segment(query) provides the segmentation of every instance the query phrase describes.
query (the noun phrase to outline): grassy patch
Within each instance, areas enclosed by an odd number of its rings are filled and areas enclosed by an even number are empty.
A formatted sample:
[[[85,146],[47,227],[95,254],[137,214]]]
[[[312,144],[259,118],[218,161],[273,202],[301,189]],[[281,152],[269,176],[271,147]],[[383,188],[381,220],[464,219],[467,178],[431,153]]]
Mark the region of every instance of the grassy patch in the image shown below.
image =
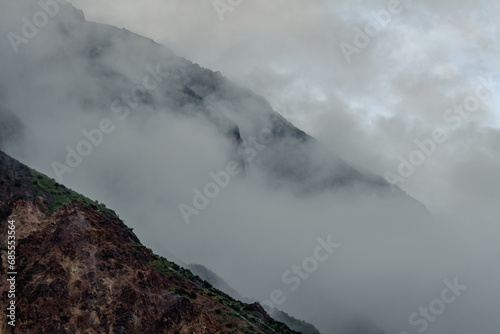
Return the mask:
[[[102,213],[103,215],[118,218],[118,217],[114,211],[107,208],[104,204],[100,204],[96,201],[93,201],[86,197],[62,185],[42,174],[36,171],[31,169],[31,175],[36,196],[42,196],[49,200],[48,207],[49,213],[53,213],[61,207],[70,203],[75,200],[77,200],[83,203],[87,206]]]

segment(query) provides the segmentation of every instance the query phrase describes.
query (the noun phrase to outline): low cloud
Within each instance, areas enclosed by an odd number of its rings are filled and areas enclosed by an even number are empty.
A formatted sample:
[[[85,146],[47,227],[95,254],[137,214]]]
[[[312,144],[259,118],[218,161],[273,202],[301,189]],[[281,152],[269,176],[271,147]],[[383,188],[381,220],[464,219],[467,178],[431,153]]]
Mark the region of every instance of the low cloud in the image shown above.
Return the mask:
[[[0,86],[1,108],[22,122],[22,139],[3,140],[5,151],[54,178],[53,161],[65,162],[68,145],[75,148],[85,137],[82,131],[98,128],[103,118],[109,118],[115,127],[72,172],[64,175],[65,184],[114,208],[148,246],[186,262],[206,264],[245,296],[265,301],[276,288],[287,294],[280,308],[317,325],[325,333],[339,332],[350,319],[368,318],[368,322],[388,333],[417,332],[422,327],[409,324],[409,316],[442,295],[443,281],[456,279],[468,289],[434,321],[429,321],[425,333],[493,333],[498,327],[497,259],[499,163],[498,95],[486,103],[457,129],[401,187],[432,210],[433,218],[407,199],[376,194],[360,187],[344,188],[314,195],[298,195],[289,183],[272,189],[258,164],[270,157],[265,147],[256,161],[247,163],[245,177],[236,177],[187,225],[179,211],[179,204],[193,201],[194,191],[213,181],[210,173],[225,170],[229,161],[234,160],[233,143],[223,132],[238,122],[243,140],[247,141],[263,109],[263,102],[250,98],[241,104],[240,115],[230,114],[227,101],[213,100],[214,114],[193,102],[197,94],[178,83],[204,86],[207,73],[171,56],[170,52],[120,29],[91,24],[73,30],[83,17],[76,11],[64,12],[50,22],[16,54],[7,38],[0,40]],[[363,170],[381,175],[398,167],[398,157],[410,154],[415,148],[415,140],[424,138],[443,125],[442,113],[475,92],[478,77],[489,77],[498,82],[496,3],[438,1],[433,3],[406,2],[404,10],[348,65],[338,44],[352,41],[355,26],[362,27],[372,19],[371,12],[387,8],[387,2],[302,1],[243,1],[221,21],[211,1],[132,2],[110,1],[72,1],[89,19],[122,27],[161,42],[176,53],[226,75],[235,82],[266,97],[273,107],[316,138],[335,155]],[[113,101],[132,91],[162,59],[167,69],[180,69],[153,91],[146,93],[124,121],[111,108]],[[312,255],[319,239],[328,237],[342,246],[293,291],[282,279],[283,273]],[[36,2],[26,6],[2,0],[1,35],[22,30],[22,16],[31,17],[40,9]],[[214,125],[210,117],[228,118],[224,131]],[[326,159],[312,151],[312,160]]]

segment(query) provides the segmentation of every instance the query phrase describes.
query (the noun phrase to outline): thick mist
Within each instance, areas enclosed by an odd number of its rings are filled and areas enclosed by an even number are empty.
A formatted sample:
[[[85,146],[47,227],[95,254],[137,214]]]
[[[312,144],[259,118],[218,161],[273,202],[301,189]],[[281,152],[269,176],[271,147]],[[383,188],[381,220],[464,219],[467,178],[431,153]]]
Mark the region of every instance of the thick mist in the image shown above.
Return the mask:
[[[363,321],[388,333],[498,333],[500,297],[497,235],[500,231],[498,224],[498,132],[496,94],[456,130],[450,130],[442,118],[443,113],[475,92],[478,76],[487,77],[497,69],[489,57],[498,47],[487,42],[498,32],[485,8],[463,1],[464,10],[475,10],[479,18],[469,19],[460,11],[444,16],[450,5],[445,1],[412,7],[420,16],[406,11],[348,67],[337,43],[351,40],[352,28],[371,19],[357,14],[387,6],[380,1],[367,8],[343,2],[279,5],[245,2],[228,15],[223,26],[211,4],[195,5],[192,0],[161,5],[149,0],[140,12],[132,3],[107,1],[101,4],[74,2],[104,22],[109,22],[143,34],[204,65],[269,98],[271,105],[330,149],[332,156],[343,158],[363,170],[378,174],[397,170],[399,155],[407,157],[416,147],[413,140],[427,138],[437,126],[452,134],[400,187],[427,206],[428,211],[398,191],[380,191],[358,183],[314,193],[297,192],[294,183],[269,186],[266,171],[259,166],[273,161],[268,153],[272,145],[294,145],[291,141],[269,143],[265,137],[251,139],[252,133],[266,128],[262,101],[251,96],[238,105],[237,113],[231,110],[231,91],[212,96],[210,109],[196,103],[196,94],[181,87],[202,74],[161,47],[123,30],[92,23],[82,25],[83,15],[66,4],[16,53],[7,37],[0,40],[0,109],[19,120],[18,136],[2,139],[6,153],[115,210],[147,246],[164,256],[188,263],[200,263],[215,271],[242,295],[279,308],[313,324],[324,333],[349,333],[349,323]],[[0,29],[2,37],[11,32],[22,35],[23,17],[30,19],[42,8],[35,2],[25,5],[1,0]],[[79,147],[91,152],[67,171],[58,175],[53,162],[67,165],[68,146],[74,150],[98,128],[102,135],[91,148]],[[243,142],[254,148],[255,159],[235,160],[234,143],[226,134],[237,123]],[[153,4],[172,21],[164,28],[147,19]],[[272,32],[265,39],[254,39],[255,13],[262,13],[262,28]],[[441,49],[439,29],[452,30],[456,39]],[[211,197],[193,204],[198,191],[203,194],[208,184],[214,184]],[[196,210],[187,223],[178,206],[184,204]],[[484,61],[470,65],[461,58],[479,54]],[[324,151],[311,152],[311,160],[324,161]],[[229,173],[231,163],[246,167],[240,172]],[[198,22],[193,28],[180,21],[181,16]],[[299,17],[314,21],[305,31]],[[224,119],[224,129],[214,125],[213,119]],[[425,34],[434,28],[438,37],[430,38]],[[455,33],[463,18],[463,34]],[[95,15],[105,5],[108,14]],[[329,41],[332,49],[319,48]],[[453,53],[455,63],[447,63]],[[479,40],[482,31],[489,33]]]

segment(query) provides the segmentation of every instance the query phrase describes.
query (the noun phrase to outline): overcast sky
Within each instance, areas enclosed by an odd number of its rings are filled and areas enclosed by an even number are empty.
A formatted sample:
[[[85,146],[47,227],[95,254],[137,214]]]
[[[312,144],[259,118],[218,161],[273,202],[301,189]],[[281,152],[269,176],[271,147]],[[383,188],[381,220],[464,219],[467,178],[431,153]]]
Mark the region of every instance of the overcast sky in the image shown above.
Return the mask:
[[[500,11],[500,3],[496,1],[408,1],[391,16],[365,47],[351,54],[349,64],[340,47],[342,41],[355,47],[356,27],[364,31],[367,23],[374,22],[373,13],[390,10],[386,1],[369,1],[318,0],[310,1],[288,0],[265,1],[261,0],[245,1],[229,10],[218,13],[211,0],[146,1],[116,0],[73,0],[73,4],[84,11],[87,19],[122,27],[151,38],[168,47],[177,54],[213,70],[219,70],[226,76],[266,97],[276,109],[299,127],[328,144],[338,154],[355,164],[367,167],[380,174],[397,171],[400,156],[407,158],[417,146],[413,141],[431,138],[433,130],[441,128],[451,135],[401,186],[411,195],[423,202],[434,212],[453,211],[471,201],[471,193],[487,202],[488,208],[498,200],[499,177],[500,123],[500,94],[487,101],[457,128],[453,129],[443,119],[446,110],[463,101],[479,84],[477,78],[491,76],[500,82],[498,15]]]
[[[427,333],[492,333],[498,329],[498,255],[500,164],[500,85],[497,19],[500,5],[492,1],[413,1],[394,9],[384,1],[282,0],[247,0],[228,11],[218,13],[211,0],[105,0],[76,0],[71,3],[84,11],[87,20],[115,25],[154,39],[177,54],[212,70],[218,70],[233,81],[266,97],[276,110],[352,164],[382,175],[397,175],[401,157],[407,160],[419,158],[417,140],[431,145],[433,152],[399,185],[412,196],[427,205],[437,219],[420,218],[401,201],[345,190],[300,199],[285,191],[270,192],[254,174],[234,183],[191,225],[182,224],[177,205],[180,200],[191,199],[193,187],[203,187],[209,171],[219,170],[221,161],[227,161],[227,140],[201,120],[188,121],[169,113],[155,113],[149,105],[141,106],[127,122],[117,122],[117,131],[76,170],[64,177],[67,185],[114,208],[148,246],[168,257],[173,253],[185,261],[207,264],[244,295],[263,301],[274,288],[283,288],[281,273],[313,253],[319,238],[331,237],[343,245],[298,291],[288,294],[283,309],[325,328],[354,314],[367,314],[391,334],[408,326],[408,314],[438,297],[444,278],[457,278],[470,289]],[[54,177],[50,163],[65,157],[65,145],[74,145],[82,139],[81,130],[93,128],[103,116],[111,117],[111,110],[92,110],[93,105],[109,105],[114,97],[131,90],[126,81],[89,71],[88,51],[94,41],[80,40],[77,31],[64,47],[73,53],[69,61],[53,47],[60,31],[48,27],[18,55],[5,47],[0,63],[6,104],[26,125],[26,153],[12,146],[11,150],[26,163]],[[147,62],[158,56],[144,40],[120,39],[114,29],[115,40],[102,61],[109,68],[136,81],[142,80]],[[0,28],[17,29],[23,14],[10,15],[7,10]],[[472,102],[484,96],[474,112],[448,110],[465,101]],[[167,85],[152,93],[159,99],[169,90]],[[108,28],[92,26],[97,36]],[[25,67],[22,60],[33,60],[35,67]],[[448,134],[449,138],[441,144],[434,140]],[[381,29],[372,13],[385,22]],[[250,118],[251,106],[241,114]],[[398,14],[383,15],[390,9]],[[15,7],[18,3],[3,1]]]
[[[437,272],[431,262],[441,269],[442,261],[433,258],[432,254],[445,253],[440,259],[463,261],[460,265],[476,292],[471,293],[462,314],[474,317],[474,322],[465,321],[474,328],[484,323],[484,333],[495,321],[492,311],[499,306],[486,297],[493,292],[488,280],[499,274],[488,264],[495,249],[489,248],[498,232],[500,190],[500,85],[493,88],[499,91],[467,117],[461,116],[453,122],[445,121],[447,111],[473,95],[481,84],[480,77],[500,82],[499,46],[499,28],[500,2],[493,0],[476,1],[464,0],[407,1],[369,41],[368,45],[359,45],[348,61],[341,49],[342,42],[354,46],[357,28],[365,32],[366,25],[375,23],[373,13],[390,10],[386,1],[332,0],[248,0],[219,16],[211,0],[143,0],[74,0],[73,4],[84,11],[87,19],[122,27],[149,37],[171,49],[175,53],[212,70],[218,70],[235,82],[251,89],[267,98],[273,107],[300,128],[324,142],[338,155],[354,164],[383,175],[387,172],[397,173],[401,157],[408,159],[417,147],[414,141],[430,139],[437,128],[450,136],[444,143],[437,143],[435,150],[400,186],[412,196],[424,203],[443,224],[449,239],[434,242],[443,246],[429,246],[423,253],[410,247],[407,254],[419,253],[417,264],[389,259],[396,268],[407,268],[409,277],[416,278],[411,292],[418,294],[417,282],[425,282],[427,275]],[[347,259],[346,282],[352,282],[353,277],[371,277],[368,285],[346,284],[337,298],[353,301],[354,295],[369,295],[381,291],[373,300],[391,305],[392,301],[384,286],[396,283],[383,277],[379,283],[369,264],[373,259]],[[403,238],[431,244],[431,239],[441,237],[414,232],[413,236]],[[246,285],[237,285],[245,278],[233,276],[231,282],[241,291],[251,293]],[[364,263],[358,276],[349,263]],[[382,239],[389,250],[395,236],[391,235]],[[380,307],[363,300],[358,303],[375,310]],[[323,298],[304,289],[304,298]],[[386,272],[384,260],[377,260],[379,272]],[[358,235],[371,234],[364,224]],[[448,224],[462,224],[468,228],[458,230]],[[334,267],[338,276],[342,264],[336,261]],[[223,266],[214,265],[215,269],[224,273]],[[373,241],[364,240],[359,244],[371,245]],[[388,318],[407,317],[393,313]],[[404,299],[404,288],[397,293]],[[271,219],[265,212],[262,221]],[[222,230],[231,232],[231,224]],[[239,208],[240,199],[233,206]],[[439,333],[447,330],[435,328]]]

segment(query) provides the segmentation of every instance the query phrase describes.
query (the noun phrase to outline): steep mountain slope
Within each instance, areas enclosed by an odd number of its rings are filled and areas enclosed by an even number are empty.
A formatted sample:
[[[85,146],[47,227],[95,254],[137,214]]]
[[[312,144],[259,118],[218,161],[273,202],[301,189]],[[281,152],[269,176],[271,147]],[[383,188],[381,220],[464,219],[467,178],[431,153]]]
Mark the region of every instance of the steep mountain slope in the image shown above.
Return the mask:
[[[274,111],[265,99],[223,77],[221,73],[206,69],[174,54],[167,48],[124,29],[86,21],[82,12],[63,1],[49,1],[58,8],[45,24],[24,38],[36,14],[46,12],[38,0],[13,1],[0,0],[0,35],[8,37],[0,39],[0,122],[0,137],[7,153],[67,185],[113,206],[138,232],[142,240],[163,255],[171,253],[187,263],[201,263],[213,268],[247,296],[264,301],[276,287],[288,293],[283,309],[312,323],[327,334],[345,317],[339,312],[323,312],[334,307],[342,308],[348,297],[339,295],[359,289],[342,289],[341,282],[353,282],[352,277],[370,278],[370,266],[382,266],[387,277],[397,277],[419,247],[411,244],[400,245],[401,236],[414,235],[428,236],[428,215],[423,206],[396,187],[392,187],[381,177],[351,166]],[[295,291],[280,278],[292,263],[298,263],[311,252],[315,239],[328,236],[347,246],[342,256],[323,263],[311,280]],[[60,190],[48,182],[45,186],[49,213],[79,197],[71,192],[59,197]],[[236,161],[243,167],[239,177],[215,184],[212,175],[223,173],[228,163]],[[187,203],[191,208],[189,220],[179,208]],[[200,200],[202,192],[212,191],[210,199]],[[20,45],[12,41],[12,34],[22,37]]]
[[[186,268],[190,270],[195,274],[207,281],[216,288],[224,292],[234,298],[240,300],[245,299],[233,288],[222,278],[214,272],[208,268],[202,265],[198,264],[189,264]]]
[[[127,228],[114,212],[60,185],[0,152],[0,245],[2,252],[0,260],[0,276],[5,278],[8,270],[7,253],[7,221],[15,220],[17,242],[15,267],[17,272],[16,290],[16,326],[12,333],[239,333],[295,333],[282,324],[271,319],[258,304],[249,305],[236,301],[213,287],[207,282],[164,258],[158,257],[141,244],[131,229]],[[0,282],[1,306],[4,311],[0,313],[0,332],[9,333],[6,316],[8,282],[3,278]]]
[[[232,298],[250,303],[253,301],[244,298],[221,277],[209,269],[202,265],[196,264],[191,264],[186,267],[189,269],[195,274],[207,281],[219,290],[224,292],[231,296]],[[286,313],[276,308],[270,310],[270,315],[275,319],[285,324],[290,328],[304,334],[320,334],[320,332],[312,325],[308,323],[292,317]]]
[[[51,82],[44,82],[44,91],[57,92],[55,97],[44,96],[48,101],[39,100],[37,105],[40,116],[54,117],[52,103],[65,110],[66,117],[72,117],[70,110],[76,109],[89,114],[98,113],[109,116],[111,111],[122,119],[146,119],[155,113],[167,113],[202,119],[210,123],[233,143],[233,156],[246,165],[262,171],[270,184],[277,186],[291,183],[299,192],[317,191],[358,184],[382,193],[390,191],[389,184],[381,177],[360,172],[329,152],[311,137],[297,128],[273,110],[266,100],[247,89],[239,87],[225,78],[218,72],[211,71],[175,55],[171,51],[149,39],[134,34],[126,30],[86,21],[82,12],[67,4],[58,6],[58,13],[27,43],[18,44],[8,39],[2,40],[0,70],[7,77],[16,77],[17,85],[28,91],[38,85],[33,83],[51,77]],[[0,28],[8,34],[23,28],[15,18],[42,10],[37,2],[27,1],[22,8],[2,0],[4,11]],[[0,84],[0,94],[10,97],[9,105],[20,106],[6,81]],[[63,95],[69,98],[69,103],[63,99]],[[24,114],[24,122],[30,122]],[[14,114],[23,113],[19,109]],[[148,73],[153,76],[146,79]]]

